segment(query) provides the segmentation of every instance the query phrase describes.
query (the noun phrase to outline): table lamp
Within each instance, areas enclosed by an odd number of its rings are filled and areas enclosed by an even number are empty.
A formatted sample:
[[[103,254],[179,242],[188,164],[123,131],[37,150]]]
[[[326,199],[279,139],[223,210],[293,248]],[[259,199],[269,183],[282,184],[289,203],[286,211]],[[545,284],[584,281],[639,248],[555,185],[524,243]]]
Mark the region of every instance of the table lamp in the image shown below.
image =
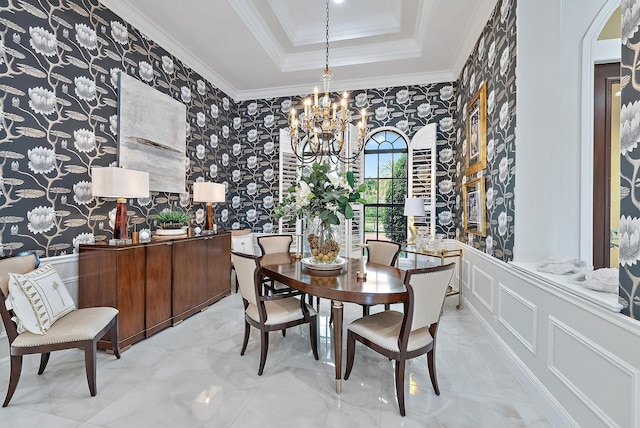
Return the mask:
[[[114,239],[119,240],[124,240],[128,239],[128,230],[126,202],[126,198],[144,198],[149,197],[149,173],[118,167],[95,167],[91,169],[92,185],[92,196],[96,197],[117,198],[117,202],[116,215],[114,229]]]
[[[408,244],[414,244],[417,234],[414,217],[417,216],[425,216],[424,203],[424,198],[413,198],[406,198],[404,208],[404,216],[409,216],[409,223],[408,227],[410,235],[407,241]]]
[[[225,202],[225,188],[224,184],[209,182],[195,182],[193,185],[193,202],[206,202],[207,214],[205,225],[205,230],[215,232],[216,228],[214,223],[214,219],[212,203]]]

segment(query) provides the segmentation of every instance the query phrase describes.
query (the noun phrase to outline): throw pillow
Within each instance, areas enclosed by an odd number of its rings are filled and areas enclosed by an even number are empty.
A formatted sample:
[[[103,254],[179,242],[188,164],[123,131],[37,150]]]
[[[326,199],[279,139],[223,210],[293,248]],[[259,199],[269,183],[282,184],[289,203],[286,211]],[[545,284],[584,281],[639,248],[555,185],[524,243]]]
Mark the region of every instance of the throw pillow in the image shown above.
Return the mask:
[[[49,264],[45,264],[39,268],[25,274],[9,273],[9,295],[7,299],[7,308],[13,309],[16,319],[18,333],[29,331],[35,334],[44,334],[56,320],[76,309],[75,304],[57,271]]]

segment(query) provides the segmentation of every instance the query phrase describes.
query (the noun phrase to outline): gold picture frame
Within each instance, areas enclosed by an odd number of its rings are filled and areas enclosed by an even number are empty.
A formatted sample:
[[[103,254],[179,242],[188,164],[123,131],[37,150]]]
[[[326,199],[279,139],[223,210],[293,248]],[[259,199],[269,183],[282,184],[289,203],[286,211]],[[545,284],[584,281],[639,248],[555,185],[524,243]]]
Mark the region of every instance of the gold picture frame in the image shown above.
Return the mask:
[[[466,107],[466,135],[467,139],[466,152],[466,175],[473,174],[486,168],[486,149],[487,145],[486,138],[486,83],[483,82],[480,87]]]
[[[486,236],[486,203],[485,178],[482,177],[477,179],[466,182],[463,187],[463,200],[464,230],[468,233],[475,234],[481,236]]]

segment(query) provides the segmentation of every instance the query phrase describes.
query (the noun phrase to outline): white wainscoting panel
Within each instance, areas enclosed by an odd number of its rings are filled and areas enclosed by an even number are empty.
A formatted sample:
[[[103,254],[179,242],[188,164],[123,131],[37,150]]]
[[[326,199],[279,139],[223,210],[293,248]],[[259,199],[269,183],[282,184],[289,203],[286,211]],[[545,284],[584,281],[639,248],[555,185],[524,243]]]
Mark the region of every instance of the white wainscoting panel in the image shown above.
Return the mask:
[[[476,266],[473,266],[471,270],[472,274],[471,287],[471,292],[489,311],[493,312],[493,278],[488,274]]]
[[[538,310],[537,306],[500,282],[498,285],[498,321],[506,328],[526,347],[530,350],[533,355],[537,355],[538,317]]]
[[[464,259],[463,262],[463,278],[464,286],[468,289],[470,289],[471,285],[471,281],[470,274],[471,271],[470,266],[471,266],[468,260]]]
[[[593,412],[593,416],[582,415],[585,424],[597,417],[605,426],[639,428],[640,422],[634,409],[638,402],[638,382],[640,378],[638,371],[619,358],[573,329],[555,317],[549,316],[548,351],[548,369],[583,402],[586,408]],[[620,393],[613,395],[606,385],[615,385]]]

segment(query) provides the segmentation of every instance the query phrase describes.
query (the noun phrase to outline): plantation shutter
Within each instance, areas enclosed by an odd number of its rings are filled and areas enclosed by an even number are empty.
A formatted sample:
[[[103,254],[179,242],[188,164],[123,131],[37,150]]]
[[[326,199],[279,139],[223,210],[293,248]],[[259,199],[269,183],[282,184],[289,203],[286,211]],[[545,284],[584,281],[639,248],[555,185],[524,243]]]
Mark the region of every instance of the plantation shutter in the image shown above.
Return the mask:
[[[361,253],[361,248],[356,245],[363,243],[364,229],[364,212],[363,205],[359,203],[352,203],[354,214],[353,218],[342,222],[341,227],[341,234],[343,238],[343,242],[341,242],[341,255],[345,257],[350,257],[359,258]],[[360,155],[357,159],[350,163],[341,165],[343,172],[352,171],[355,177],[355,188],[364,182],[364,155]],[[358,149],[358,128],[352,124],[349,124],[348,131],[348,144],[345,150],[349,151],[353,155]]]
[[[436,214],[436,158],[436,124],[428,124],[419,130],[412,139],[409,146],[409,151],[408,168],[409,172],[408,189],[408,196],[424,198],[425,217],[415,217],[415,224],[418,229],[425,229],[426,233],[433,236],[436,230],[435,218]]]
[[[290,137],[288,129],[280,129],[280,141],[279,164],[279,202],[282,202],[283,196],[289,187],[297,182],[298,178],[298,160],[292,150]],[[281,218],[278,225],[280,234],[295,234],[295,220],[291,214]],[[289,226],[291,219],[293,224]],[[295,247],[295,238],[294,245]]]

